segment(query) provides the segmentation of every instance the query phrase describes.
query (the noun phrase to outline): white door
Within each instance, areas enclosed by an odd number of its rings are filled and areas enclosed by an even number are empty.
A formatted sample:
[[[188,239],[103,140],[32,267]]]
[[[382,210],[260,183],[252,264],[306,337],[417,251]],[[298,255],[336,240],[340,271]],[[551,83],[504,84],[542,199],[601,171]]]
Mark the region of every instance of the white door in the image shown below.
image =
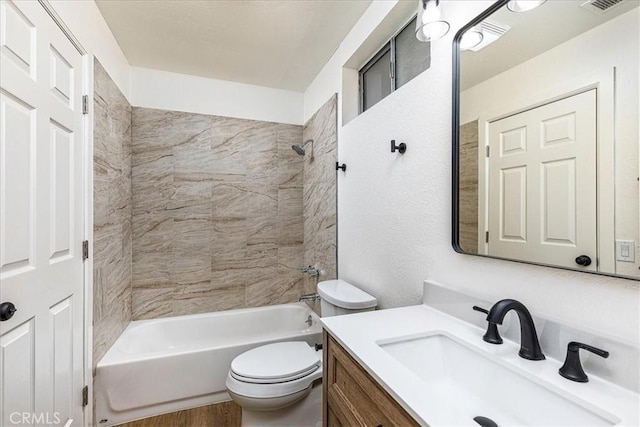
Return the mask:
[[[38,2],[0,0],[0,303],[12,302],[17,309],[12,318],[0,322],[0,425],[83,425],[82,393],[83,383],[83,197],[84,191],[83,174],[82,57]]]
[[[489,232],[488,253],[494,256],[519,259],[540,263],[596,271],[596,89],[585,92],[489,124],[490,155],[489,160]],[[575,259],[583,255],[588,256],[592,263],[587,266],[579,265]]]

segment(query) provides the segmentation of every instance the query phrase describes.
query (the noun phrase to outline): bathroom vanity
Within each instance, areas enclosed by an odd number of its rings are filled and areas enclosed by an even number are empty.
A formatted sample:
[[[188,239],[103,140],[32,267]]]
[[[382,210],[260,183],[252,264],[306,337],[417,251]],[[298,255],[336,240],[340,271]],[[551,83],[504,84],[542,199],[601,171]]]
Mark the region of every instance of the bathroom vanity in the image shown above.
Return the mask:
[[[518,318],[510,312],[499,329],[504,341],[499,346],[483,340],[487,324],[484,314],[473,310],[473,306],[488,308],[495,304],[433,283],[425,282],[424,304],[420,305],[321,319],[324,327],[324,426],[359,425],[363,426],[416,425],[442,426],[459,425],[534,425],[597,426],[638,425],[640,421],[640,398],[638,392],[637,345],[617,341],[614,337],[600,336],[533,315],[545,360],[529,360],[520,356],[520,331]],[[612,352],[609,360],[582,354],[584,368],[590,379],[585,383],[570,381],[559,374],[569,342],[576,340],[596,344]]]

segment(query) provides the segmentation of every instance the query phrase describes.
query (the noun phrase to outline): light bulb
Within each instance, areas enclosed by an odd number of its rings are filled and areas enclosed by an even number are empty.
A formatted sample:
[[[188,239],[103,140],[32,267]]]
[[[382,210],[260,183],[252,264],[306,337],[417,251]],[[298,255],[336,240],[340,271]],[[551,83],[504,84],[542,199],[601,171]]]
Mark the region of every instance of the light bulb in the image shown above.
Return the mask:
[[[419,41],[428,42],[436,40],[442,37],[448,33],[450,27],[449,23],[440,19],[441,12],[439,6],[439,0],[418,0],[418,17],[416,21],[416,37]]]
[[[465,32],[460,41],[460,50],[465,51],[471,49],[479,45],[482,41],[484,36],[482,32],[474,29]]]
[[[507,7],[510,11],[515,12],[524,12],[529,11],[538,7],[547,1],[545,0],[512,0],[508,2]]]

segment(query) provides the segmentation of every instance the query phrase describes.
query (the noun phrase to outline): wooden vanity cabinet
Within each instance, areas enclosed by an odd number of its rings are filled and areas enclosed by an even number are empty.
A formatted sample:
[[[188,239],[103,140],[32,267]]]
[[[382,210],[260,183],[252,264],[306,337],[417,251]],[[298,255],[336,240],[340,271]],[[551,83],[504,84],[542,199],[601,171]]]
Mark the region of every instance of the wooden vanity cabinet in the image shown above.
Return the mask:
[[[353,427],[357,426],[376,427],[400,426],[405,427],[419,425],[344,349],[324,330],[323,335],[324,370],[323,385],[323,427]]]

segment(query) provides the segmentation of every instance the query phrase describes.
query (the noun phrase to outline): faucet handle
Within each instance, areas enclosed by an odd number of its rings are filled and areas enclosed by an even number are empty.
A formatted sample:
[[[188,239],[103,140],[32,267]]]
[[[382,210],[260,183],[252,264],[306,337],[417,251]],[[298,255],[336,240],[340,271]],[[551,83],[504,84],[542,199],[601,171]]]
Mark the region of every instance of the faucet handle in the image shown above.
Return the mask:
[[[502,344],[503,340],[499,334],[496,324],[492,322],[488,322],[487,330],[483,338],[484,341],[494,344]],[[475,311],[481,312],[488,315],[489,314],[489,310],[474,305],[472,308]]]
[[[570,342],[567,347],[567,353],[565,361],[563,365],[558,371],[560,375],[570,380],[578,382],[588,382],[588,377],[582,367],[579,352],[580,349],[584,349],[604,358],[609,358],[609,352],[580,342]]]
[[[475,306],[472,307],[474,311],[482,312],[483,313],[488,315],[489,312],[490,311],[481,307],[473,305]]]

